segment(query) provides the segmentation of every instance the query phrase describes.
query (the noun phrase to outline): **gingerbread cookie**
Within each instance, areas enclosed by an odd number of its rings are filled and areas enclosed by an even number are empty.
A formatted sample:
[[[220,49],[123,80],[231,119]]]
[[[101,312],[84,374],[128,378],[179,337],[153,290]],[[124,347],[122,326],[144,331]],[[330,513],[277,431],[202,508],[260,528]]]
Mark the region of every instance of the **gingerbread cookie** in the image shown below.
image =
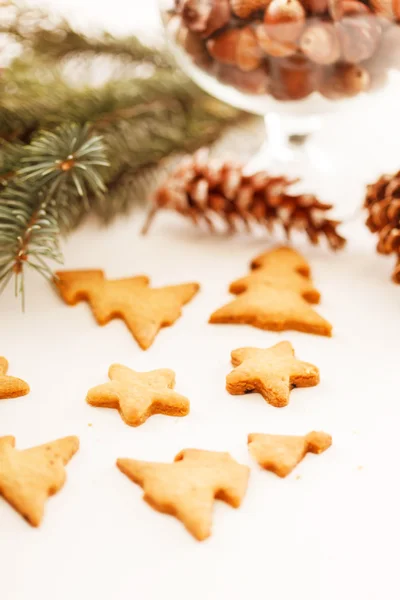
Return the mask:
[[[230,286],[229,291],[233,294],[240,294],[252,287],[258,284],[262,284],[279,289],[286,289],[291,290],[303,297],[303,299],[310,303],[319,303],[320,299],[320,292],[314,286],[311,280],[295,272],[281,272],[260,268],[252,271],[250,274],[235,281]]]
[[[254,391],[260,393],[266,401],[276,407],[282,407],[288,404],[290,390],[294,387],[305,387],[314,386],[319,383],[319,371],[316,366],[296,359],[294,355],[294,350],[291,344],[285,341],[266,349],[250,348],[242,348],[235,350],[231,353],[232,364],[236,367],[226,378],[226,390],[233,395],[239,395]]]
[[[325,336],[331,336],[332,328],[331,324],[313,310],[305,300],[294,291],[286,289],[276,289],[263,284],[257,284],[241,294],[233,301],[214,312],[209,319],[209,323],[247,324],[263,329],[274,331],[293,330]]]
[[[181,307],[189,302],[199,289],[197,282],[153,289],[149,287],[149,279],[145,276],[140,276],[116,280],[106,280],[103,271],[99,270],[90,271],[61,271],[57,273],[56,284],[64,301],[72,306],[82,300],[88,301],[99,325],[104,325],[114,318],[123,319],[140,346],[144,350],[150,347],[159,331],[163,327],[171,325],[181,316]]]
[[[171,464],[146,462],[127,459],[118,459],[117,464],[118,468],[134,482],[141,486],[144,491],[144,498],[155,510],[172,515],[181,520],[192,535],[200,541],[205,539],[211,535],[212,515],[214,499],[219,499],[225,501],[233,507],[239,507],[246,492],[250,468],[236,462],[228,453],[188,449],[180,452],[175,458],[175,462]]]
[[[15,449],[15,438],[12,436],[0,437],[0,495],[33,526],[39,526],[42,520],[46,500],[61,489],[65,481],[65,466],[77,451],[79,447],[79,439],[73,436],[57,440],[43,445],[20,451]]]
[[[258,256],[251,261],[251,269],[257,269],[262,268],[271,272],[286,273],[294,272],[306,277],[311,277],[311,272],[310,267],[306,260],[296,251],[289,247],[279,247]]]
[[[248,438],[249,450],[252,455],[255,459],[264,469],[269,470],[281,477],[286,477],[305,456],[309,452],[316,454],[320,454],[329,448],[332,443],[332,438],[328,433],[314,431],[304,436],[280,435],[258,434],[249,434]]]
[[[0,399],[6,399],[19,397],[28,394],[30,390],[29,385],[21,379],[7,375],[8,367],[8,361],[4,357],[0,357]]]
[[[111,381],[93,388],[88,392],[87,401],[92,406],[112,408],[118,409],[123,419],[128,425],[135,426],[142,425],[152,414],[162,414],[170,416],[184,416],[188,414],[190,405],[188,399],[174,391],[175,381],[175,373],[168,369],[161,369],[140,373],[118,364],[113,364],[109,370],[109,377]]]

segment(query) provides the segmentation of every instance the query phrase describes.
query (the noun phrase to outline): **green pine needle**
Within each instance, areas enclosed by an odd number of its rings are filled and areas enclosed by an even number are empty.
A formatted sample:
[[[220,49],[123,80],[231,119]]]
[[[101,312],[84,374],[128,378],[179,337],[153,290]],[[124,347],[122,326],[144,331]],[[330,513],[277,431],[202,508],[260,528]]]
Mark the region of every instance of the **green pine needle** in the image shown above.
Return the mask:
[[[14,279],[16,293],[24,296],[24,274],[28,266],[47,278],[52,278],[49,263],[62,260],[59,245],[60,234],[76,227],[84,215],[90,212],[106,223],[147,197],[158,174],[164,170],[164,159],[174,155],[192,151],[217,139],[226,126],[239,120],[244,114],[203,93],[176,65],[167,51],[147,46],[133,36],[119,39],[106,33],[91,37],[73,30],[65,20],[47,15],[41,8],[25,6],[22,0],[0,0],[0,35],[20,52],[0,73],[0,290]],[[97,64],[100,57],[108,76],[92,84],[91,76],[98,73]]]
[[[64,124],[51,132],[47,131],[39,133],[23,151],[16,152],[17,168],[4,183],[0,195],[0,291],[14,276],[16,296],[21,294],[24,304],[24,274],[26,267],[32,268],[48,279],[52,279],[52,272],[48,261],[63,262],[59,246],[60,231],[69,227],[68,216],[74,216],[73,206],[79,214],[89,210],[91,197],[103,198],[106,189],[101,171],[108,167],[102,140],[99,136],[92,136],[88,125],[73,124]]]

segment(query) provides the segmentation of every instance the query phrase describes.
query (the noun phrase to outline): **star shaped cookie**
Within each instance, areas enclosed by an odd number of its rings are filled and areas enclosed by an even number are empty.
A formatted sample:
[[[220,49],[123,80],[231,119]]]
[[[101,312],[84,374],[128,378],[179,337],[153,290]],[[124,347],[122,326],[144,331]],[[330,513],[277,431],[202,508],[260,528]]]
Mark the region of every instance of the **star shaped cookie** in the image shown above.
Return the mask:
[[[111,381],[93,388],[88,392],[87,401],[92,406],[118,409],[123,420],[129,425],[138,426],[144,423],[151,415],[160,414],[171,416],[186,416],[189,412],[190,404],[188,399],[174,391],[175,381],[175,373],[168,369],[159,369],[143,373],[137,372],[122,365],[114,364],[109,368],[109,377]]]
[[[294,355],[294,350],[291,344],[285,341],[266,349],[261,349],[248,347],[235,350],[231,353],[232,364],[236,367],[226,378],[226,389],[230,394],[239,395],[254,391],[260,393],[266,401],[276,407],[282,407],[288,404],[290,390],[294,387],[308,387],[317,385],[319,381],[319,371],[316,366],[296,359]]]
[[[55,282],[64,301],[68,304],[73,305],[83,300],[88,302],[97,321],[100,325],[104,325],[114,318],[122,318],[141,348],[145,350],[150,347],[161,328],[173,324],[181,315],[182,306],[190,301],[200,288],[196,282],[159,288],[149,288],[149,277],[143,276],[114,280],[107,280],[102,270],[91,270],[89,271],[61,271],[56,273],[57,278]]]
[[[322,317],[300,296],[294,291],[287,289],[278,289],[262,284],[255,284],[231,302],[214,312],[209,319],[209,323],[246,324],[262,329],[274,331],[293,330],[325,336],[331,336],[332,328],[331,324]]]
[[[181,520],[191,534],[200,541],[205,539],[211,535],[212,516],[214,500],[219,499],[236,508],[240,506],[246,491],[250,469],[246,466],[239,464],[228,453],[189,449],[180,452],[175,458],[175,462],[171,464],[138,461],[126,458],[117,460],[117,467],[135,483],[141,486],[144,491],[144,498],[155,510],[172,515]]]
[[[63,487],[66,477],[64,467],[80,447],[78,438],[73,436],[60,439],[43,445],[20,451],[15,449],[15,438],[11,436],[0,437],[0,495],[12,506],[33,526],[39,526],[43,517],[45,503],[48,498],[56,493]]]
[[[286,477],[297,465],[305,456],[308,452],[318,454],[322,453],[330,447],[332,443],[332,438],[328,433],[314,431],[304,436],[257,434],[249,434],[248,439],[249,451],[258,463],[265,469],[273,472],[281,477]]]
[[[29,385],[24,381],[15,377],[9,376],[7,375],[8,367],[8,361],[4,357],[0,357],[0,399],[6,399],[19,397],[28,394],[30,390]]]

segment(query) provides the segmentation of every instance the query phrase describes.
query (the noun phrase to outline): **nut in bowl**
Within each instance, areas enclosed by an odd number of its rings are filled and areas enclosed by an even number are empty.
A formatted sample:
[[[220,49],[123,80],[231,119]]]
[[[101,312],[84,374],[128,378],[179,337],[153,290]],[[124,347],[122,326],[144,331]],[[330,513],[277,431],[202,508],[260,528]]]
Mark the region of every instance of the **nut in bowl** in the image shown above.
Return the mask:
[[[400,68],[400,37],[396,20],[400,20],[400,2],[395,0],[161,0],[163,19],[179,64],[203,87],[212,94],[246,110],[263,115],[270,111],[293,112],[312,115],[330,110],[335,102],[348,99],[384,86],[391,71]]]
[[[339,219],[355,213],[347,206],[348,180],[341,172],[345,172],[353,155],[346,156],[344,145],[340,147],[329,137],[319,144],[317,136],[310,135],[321,127],[323,115],[343,108],[356,109],[367,108],[384,93],[398,95],[400,74],[400,0],[160,0],[162,15],[170,45],[179,65],[200,87],[221,100],[246,111],[264,116],[267,130],[266,142],[246,166],[247,174],[265,170],[274,175],[287,175],[301,180],[298,191],[311,191],[330,203],[346,202],[346,206],[339,209]]]

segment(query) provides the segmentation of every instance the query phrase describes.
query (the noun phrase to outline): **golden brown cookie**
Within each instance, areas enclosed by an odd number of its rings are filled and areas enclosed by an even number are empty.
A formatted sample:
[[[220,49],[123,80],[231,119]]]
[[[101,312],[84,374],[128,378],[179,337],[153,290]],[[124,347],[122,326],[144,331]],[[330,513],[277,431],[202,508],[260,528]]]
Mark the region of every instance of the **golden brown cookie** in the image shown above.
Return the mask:
[[[149,279],[145,276],[140,276],[116,280],[106,280],[102,270],[93,270],[89,271],[63,271],[57,272],[56,284],[64,301],[72,306],[82,300],[88,301],[99,325],[104,325],[114,318],[123,319],[134,337],[143,350],[149,348],[161,328],[173,324],[181,315],[181,307],[189,302],[200,288],[196,282],[153,289],[149,287]]]
[[[240,294],[257,284],[262,284],[267,285],[276,289],[291,290],[303,297],[303,299],[310,303],[319,303],[320,299],[320,292],[314,286],[311,280],[293,271],[285,271],[279,272],[274,266],[271,270],[267,268],[261,268],[253,270],[250,274],[235,281],[230,286],[229,291],[233,294]]]
[[[313,309],[301,296],[291,290],[277,289],[261,284],[257,284],[241,294],[233,301],[214,312],[209,319],[209,323],[246,324],[262,329],[274,331],[293,330],[331,337],[332,325],[317,313]]]
[[[288,404],[290,390],[294,387],[308,387],[317,385],[319,381],[319,371],[316,366],[296,359],[294,355],[294,350],[291,344],[285,341],[266,349],[250,348],[242,348],[235,350],[231,353],[232,364],[236,367],[226,378],[226,390],[233,395],[239,395],[254,391],[260,393],[266,401],[276,407],[282,407]]]
[[[160,369],[142,373],[130,369],[122,365],[114,364],[109,369],[110,382],[94,387],[88,392],[87,401],[92,406],[112,408],[118,409],[124,421],[130,426],[138,426],[144,423],[151,415],[160,414],[171,416],[184,416],[188,414],[190,405],[188,399],[174,391],[175,381],[175,373],[168,369]]]
[[[314,431],[304,436],[280,435],[258,434],[249,434],[248,439],[249,451],[255,459],[264,469],[269,470],[281,477],[286,477],[304,457],[309,452],[316,454],[320,454],[330,447],[332,443],[332,438],[328,433]]]
[[[144,498],[154,509],[174,516],[183,522],[192,535],[200,541],[205,539],[211,535],[213,503],[216,498],[222,500],[235,508],[239,507],[246,492],[250,468],[246,466],[239,464],[228,453],[189,449],[180,452],[175,458],[175,462],[171,464],[146,462],[129,459],[117,459],[117,467],[134,482],[141,486],[144,491]]]
[[[29,386],[27,383],[20,379],[7,375],[8,367],[8,361],[4,357],[0,357],[0,399],[6,399],[19,397],[28,394],[30,390]]]
[[[60,439],[43,445],[20,451],[15,449],[15,438],[12,436],[0,437],[0,495],[33,526],[39,526],[42,520],[46,500],[61,489],[65,481],[66,476],[64,467],[80,447],[78,438],[73,436]]]
[[[289,247],[281,247],[268,251],[258,256],[251,261],[251,269],[259,269],[257,268],[267,269],[271,272],[294,272],[306,277],[311,277],[311,272],[310,267],[306,260],[296,251]]]

